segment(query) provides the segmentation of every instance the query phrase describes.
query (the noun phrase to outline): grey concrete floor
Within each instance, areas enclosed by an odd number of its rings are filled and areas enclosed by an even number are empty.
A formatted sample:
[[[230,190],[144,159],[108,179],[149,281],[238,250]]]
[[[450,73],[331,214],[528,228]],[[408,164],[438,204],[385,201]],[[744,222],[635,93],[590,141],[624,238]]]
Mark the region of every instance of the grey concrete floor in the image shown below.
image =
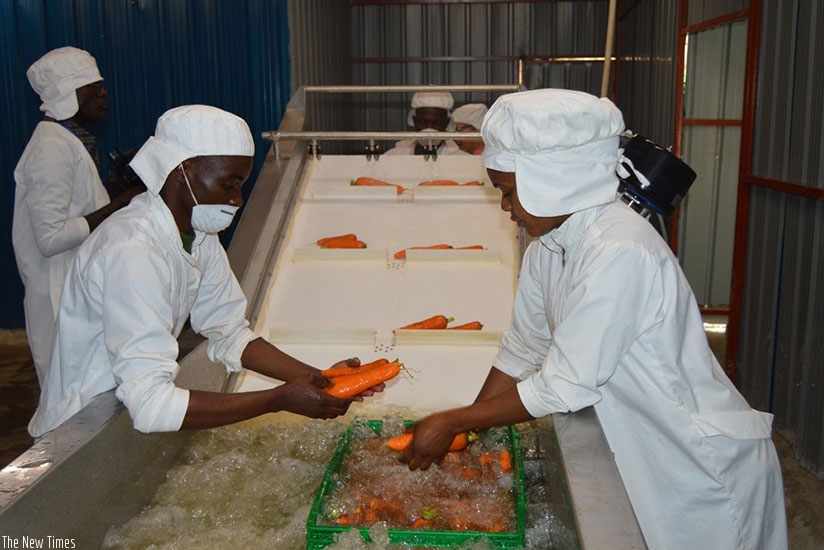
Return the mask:
[[[24,331],[0,331],[0,467],[5,466],[31,446],[32,441],[26,430],[27,423],[37,405],[39,390],[36,377]],[[790,546],[791,550],[819,550],[824,548],[824,480],[819,479],[803,468],[795,458],[792,443],[777,433],[773,438],[781,461],[784,482]],[[725,352],[725,334],[707,331],[707,336],[713,351],[722,363]],[[185,330],[179,342],[182,354],[193,348],[201,338]],[[716,322],[720,319],[709,319]]]

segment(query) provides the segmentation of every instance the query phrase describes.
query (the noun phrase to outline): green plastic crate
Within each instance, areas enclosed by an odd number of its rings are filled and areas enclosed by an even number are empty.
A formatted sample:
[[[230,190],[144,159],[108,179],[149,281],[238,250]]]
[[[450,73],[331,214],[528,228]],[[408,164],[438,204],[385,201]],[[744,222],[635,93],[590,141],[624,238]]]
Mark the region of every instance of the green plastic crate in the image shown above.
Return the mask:
[[[516,526],[514,531],[495,533],[475,531],[457,531],[389,528],[388,533],[390,542],[394,543],[433,548],[447,548],[459,546],[469,541],[480,538],[486,538],[497,548],[506,549],[523,548],[525,536],[526,502],[523,462],[519,434],[514,425],[508,428],[514,467],[513,489],[515,502]],[[339,471],[351,445],[352,426],[342,436],[334,455],[327,468],[323,479],[317,492],[307,520],[307,549],[312,550],[322,549],[334,542],[335,534],[355,529],[359,530],[365,540],[370,541],[367,527],[318,525],[318,519],[321,515],[325,499],[331,494],[335,487],[333,476]],[[369,420],[368,425],[375,433],[380,434],[383,422],[379,420]]]

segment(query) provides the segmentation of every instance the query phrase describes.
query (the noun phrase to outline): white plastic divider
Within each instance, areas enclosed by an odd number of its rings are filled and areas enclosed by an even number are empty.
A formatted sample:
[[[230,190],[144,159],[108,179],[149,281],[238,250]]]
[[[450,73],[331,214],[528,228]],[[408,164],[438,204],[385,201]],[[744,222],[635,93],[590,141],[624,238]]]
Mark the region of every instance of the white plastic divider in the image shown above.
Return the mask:
[[[472,345],[497,345],[502,337],[500,332],[481,329],[477,330],[460,330],[440,329],[424,330],[400,329],[395,331],[395,346],[416,345],[453,345],[457,346]]]
[[[354,261],[358,262],[367,261],[387,262],[387,250],[366,248],[362,249],[337,249],[333,248],[325,249],[313,245],[309,245],[295,250],[293,256],[293,261],[298,262],[347,262]]]

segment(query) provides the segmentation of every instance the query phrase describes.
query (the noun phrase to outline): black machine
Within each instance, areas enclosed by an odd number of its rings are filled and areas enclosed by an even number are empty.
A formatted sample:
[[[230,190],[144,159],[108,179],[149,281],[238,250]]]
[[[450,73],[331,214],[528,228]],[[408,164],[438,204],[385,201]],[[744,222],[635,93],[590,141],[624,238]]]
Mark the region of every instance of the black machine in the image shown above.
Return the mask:
[[[621,144],[623,155],[616,170],[620,181],[619,192],[623,201],[640,214],[650,220],[664,238],[668,240],[668,220],[685,195],[696,178],[696,174],[689,166],[666,149],[643,136],[629,133],[621,136]]]
[[[136,154],[137,149],[131,149],[125,152],[114,149],[108,154],[112,165],[114,177],[117,178],[119,185],[124,188],[134,185],[141,185],[144,183],[129,165],[129,163]]]

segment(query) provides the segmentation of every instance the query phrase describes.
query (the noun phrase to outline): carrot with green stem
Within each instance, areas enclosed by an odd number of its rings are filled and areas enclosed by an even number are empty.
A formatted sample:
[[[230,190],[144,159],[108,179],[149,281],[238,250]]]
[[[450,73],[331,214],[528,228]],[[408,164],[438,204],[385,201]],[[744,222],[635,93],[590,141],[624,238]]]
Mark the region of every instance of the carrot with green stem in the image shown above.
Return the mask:
[[[398,195],[399,194],[403,193],[406,189],[400,185],[396,184],[373,178],[362,176],[355,179],[350,180],[350,186],[388,186],[395,187]]]
[[[429,318],[401,327],[400,330],[417,330],[440,329],[445,329],[449,323],[455,319],[451,317],[448,318],[443,315],[436,315]]]
[[[397,362],[391,362],[380,366],[368,369],[366,372],[337,377],[333,381],[333,385],[324,389],[325,392],[336,397],[343,397],[341,398],[353,397],[373,387],[392,379],[400,373],[401,368],[401,364]]]

